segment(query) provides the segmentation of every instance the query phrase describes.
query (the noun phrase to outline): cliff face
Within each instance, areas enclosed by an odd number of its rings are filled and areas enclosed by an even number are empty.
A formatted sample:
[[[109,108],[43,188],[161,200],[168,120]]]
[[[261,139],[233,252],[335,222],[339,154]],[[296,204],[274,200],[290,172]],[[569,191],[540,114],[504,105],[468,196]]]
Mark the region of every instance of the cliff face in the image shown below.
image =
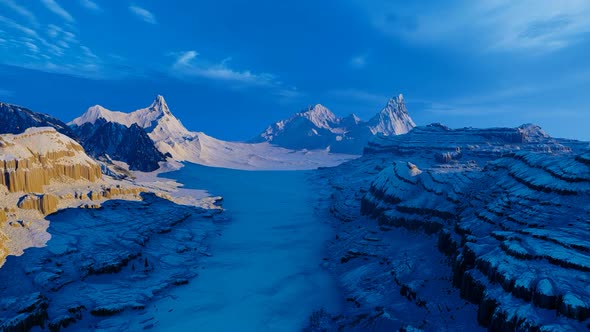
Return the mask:
[[[21,135],[0,135],[0,184],[6,186],[10,192],[20,191],[42,193],[44,185],[49,184],[51,180],[60,180],[67,179],[76,180],[83,179],[93,182],[101,178],[101,170],[99,165],[86,155],[83,148],[72,139],[58,133],[54,128],[29,128]]]
[[[32,194],[28,194],[23,196],[19,202],[18,207],[22,209],[29,209],[36,210],[40,212],[44,215],[46,215],[57,211],[58,198],[53,195],[49,194],[38,195]]]
[[[583,330],[590,320],[590,256],[588,220],[590,213],[590,183],[588,153],[582,150],[588,144],[549,137],[536,126],[526,125],[518,128],[472,129],[453,130],[439,125],[416,128],[406,135],[376,138],[368,146],[363,157],[332,170],[325,170],[335,190],[331,210],[342,222],[334,246],[341,263],[334,269],[341,275],[350,297],[358,301],[358,309],[382,307],[385,312],[397,312],[401,306],[407,311],[395,317],[406,317],[400,322],[388,321],[384,324],[408,324],[420,327],[424,318],[433,327],[454,324],[448,317],[464,315],[460,322],[478,323],[492,330],[543,330],[555,326],[568,330]],[[470,301],[467,311],[461,298]],[[407,310],[409,300],[417,305]],[[358,280],[372,280],[366,285]]]
[[[85,123],[80,126],[72,126],[73,130],[79,138],[87,153],[97,158],[108,155],[111,159],[126,162],[129,166],[131,170],[136,170],[148,172],[156,170],[159,166],[158,162],[166,160],[165,156],[159,151],[144,129],[140,127],[136,124],[132,124],[128,127],[122,124],[111,122],[107,122],[105,119],[101,118],[92,123]]]

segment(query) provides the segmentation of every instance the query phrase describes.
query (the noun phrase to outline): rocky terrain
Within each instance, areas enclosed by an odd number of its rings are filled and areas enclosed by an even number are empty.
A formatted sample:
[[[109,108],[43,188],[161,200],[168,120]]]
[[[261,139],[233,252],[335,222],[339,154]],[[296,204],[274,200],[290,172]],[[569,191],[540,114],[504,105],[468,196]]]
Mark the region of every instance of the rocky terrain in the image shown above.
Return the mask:
[[[130,170],[137,170],[147,172],[153,171],[159,168],[159,162],[165,161],[166,157],[161,152],[157,150],[152,140],[143,129],[134,123],[129,126],[113,122],[109,122],[102,118],[98,118],[94,123],[85,123],[80,126],[72,126],[72,130],[79,139],[85,150],[88,154],[95,158],[102,158],[115,160],[124,162],[129,165]]]
[[[317,176],[332,185],[331,212],[338,218],[336,239],[330,244],[330,267],[338,276],[347,294],[348,307],[343,317],[334,317],[328,325],[353,330],[378,329],[476,330],[478,324],[491,330],[575,331],[590,328],[590,294],[588,288],[590,259],[589,236],[590,187],[588,143],[550,138],[538,126],[526,125],[516,128],[471,129],[451,129],[440,125],[413,128],[407,135],[375,138],[368,146],[363,157],[333,169],[322,170]]]
[[[367,122],[363,121],[353,114],[343,118],[338,117],[323,105],[318,104],[294,115],[286,120],[282,120],[273,124],[257,137],[251,141],[255,142],[267,142],[290,149],[328,149],[333,152],[340,153],[361,154],[365,146],[372,136],[379,134],[386,136],[405,134],[416,126],[409,115],[402,94],[389,100],[387,104],[383,109]]]
[[[98,210],[66,209],[50,216],[51,225],[49,230],[52,235],[46,247],[29,249],[22,257],[9,257],[0,272],[0,331],[27,331],[33,328],[55,331],[68,327],[75,330],[126,330],[126,320],[117,320],[116,315],[124,311],[141,312],[152,299],[166,295],[166,290],[172,287],[182,287],[198,275],[200,257],[208,254],[206,237],[217,228],[212,221],[218,211],[179,205],[151,194],[144,194],[140,202],[108,201]],[[140,325],[146,329],[150,328],[155,322],[147,319]]]
[[[49,115],[31,111],[29,109],[15,105],[0,102],[0,134],[10,133],[11,134],[19,134],[32,127],[53,127],[59,132],[70,137],[75,138],[75,134],[73,132],[65,123],[58,119]]]

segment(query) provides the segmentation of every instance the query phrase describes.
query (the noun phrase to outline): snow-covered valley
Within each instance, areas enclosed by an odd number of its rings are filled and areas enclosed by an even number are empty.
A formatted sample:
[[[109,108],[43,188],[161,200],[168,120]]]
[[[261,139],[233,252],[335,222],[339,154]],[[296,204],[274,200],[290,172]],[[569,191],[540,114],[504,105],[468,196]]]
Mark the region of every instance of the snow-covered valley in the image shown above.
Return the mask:
[[[203,258],[198,277],[187,285],[172,290],[168,295],[147,306],[145,316],[131,312],[123,316],[122,320],[130,320],[130,329],[137,329],[143,326],[142,322],[149,318],[155,330],[250,331],[300,331],[307,323],[312,312],[323,308],[331,312],[339,312],[342,299],[333,278],[322,266],[325,242],[333,236],[332,230],[321,210],[316,212],[316,202],[328,194],[309,182],[307,172],[295,171],[256,171],[252,172],[206,167],[189,164],[179,171],[164,175],[178,180],[190,187],[206,188],[214,195],[223,193],[225,214],[228,219],[212,241],[209,250],[212,256]]]
[[[3,300],[0,304],[0,317],[12,317],[2,322],[2,327],[28,328],[38,324],[55,329],[61,327],[63,331],[84,329],[113,331],[150,329],[154,330],[253,331],[269,330],[298,331],[307,325],[309,317],[313,312],[322,309],[335,313],[340,312],[342,298],[334,280],[322,264],[325,251],[324,242],[333,237],[326,209],[320,209],[318,199],[327,203],[328,192],[309,182],[309,173],[298,171],[241,171],[188,164],[179,171],[165,174],[168,178],[183,182],[187,188],[206,188],[213,194],[223,193],[225,212],[180,206],[154,196],[145,196],[142,202],[112,201],[97,210],[66,210],[50,216],[52,237],[45,248],[28,249],[21,257],[10,257],[0,272]],[[18,287],[9,287],[12,278],[20,280]]]

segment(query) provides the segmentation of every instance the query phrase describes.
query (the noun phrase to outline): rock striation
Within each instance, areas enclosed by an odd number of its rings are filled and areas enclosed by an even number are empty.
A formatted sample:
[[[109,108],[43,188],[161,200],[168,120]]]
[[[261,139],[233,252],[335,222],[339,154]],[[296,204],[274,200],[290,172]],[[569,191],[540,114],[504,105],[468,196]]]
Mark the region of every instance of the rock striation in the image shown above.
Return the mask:
[[[102,178],[100,166],[96,162],[86,155],[83,148],[74,140],[59,133],[54,128],[46,127],[40,128],[29,128],[23,134],[15,135],[10,134],[0,135],[0,184],[6,186],[9,192],[15,192],[19,191],[43,193],[43,186],[48,184],[52,181],[64,178],[72,180],[85,180],[93,182]]]
[[[27,194],[21,198],[17,205],[20,209],[36,210],[40,212],[44,215],[48,215],[58,210],[58,199],[56,196],[49,194],[43,194],[39,195],[33,194]]]
[[[585,149],[589,143],[551,138],[537,126],[529,125],[513,128],[473,129],[451,129],[438,124],[414,129],[404,136],[377,137],[368,144],[363,157],[332,170],[325,170],[336,191],[333,195],[333,214],[354,227],[344,224],[343,242],[336,245],[341,257],[353,257],[345,251],[346,244],[355,243],[354,257],[364,257],[365,261],[348,260],[336,269],[345,277],[362,270],[374,280],[381,277],[379,283],[408,296],[408,301],[416,303],[416,312],[407,311],[405,318],[387,319],[387,326],[403,327],[407,323],[417,328],[430,329],[419,317],[436,320],[440,296],[453,304],[452,295],[439,294],[431,288],[441,276],[448,275],[448,284],[455,286],[461,297],[478,306],[472,314],[479,324],[491,330],[581,330],[587,328],[590,318],[590,255],[588,219],[590,215],[590,167]],[[378,304],[391,313],[397,310],[391,290],[366,286],[362,283],[346,283],[361,307],[370,300],[389,294]],[[363,220],[355,209],[377,221],[377,227],[363,237],[353,235],[371,227],[368,219],[363,227],[355,220]],[[440,254],[448,256],[447,265],[432,261],[426,265],[422,262]],[[426,248],[406,251],[402,248],[387,251],[401,244],[416,249],[417,241],[428,244]],[[353,204],[353,197],[361,200],[360,207]],[[373,245],[367,238],[379,240],[379,246]],[[452,324],[441,315],[439,323]],[[409,275],[399,264],[414,272]],[[385,272],[390,272],[392,279],[385,278]],[[404,238],[414,238],[413,242],[405,242]],[[431,252],[434,246],[440,253]],[[387,242],[394,237],[396,243]],[[350,237],[361,238],[354,242]]]

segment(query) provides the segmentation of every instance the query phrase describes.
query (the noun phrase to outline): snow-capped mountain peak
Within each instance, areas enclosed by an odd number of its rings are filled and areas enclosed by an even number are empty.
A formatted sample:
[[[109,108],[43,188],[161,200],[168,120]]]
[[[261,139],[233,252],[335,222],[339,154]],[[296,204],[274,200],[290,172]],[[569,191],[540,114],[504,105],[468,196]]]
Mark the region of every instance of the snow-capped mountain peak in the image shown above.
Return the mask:
[[[310,106],[306,111],[299,114],[301,116],[306,118],[312,122],[316,126],[320,128],[331,129],[333,125],[338,123],[338,119],[335,114],[321,104],[317,104],[314,106]]]
[[[410,117],[404,102],[403,95],[399,94],[398,96],[390,99],[385,107],[374,117],[369,122],[369,126],[372,133],[375,134],[380,133],[387,136],[394,135],[404,134],[408,132],[416,126],[412,119]]]
[[[163,96],[161,95],[157,95],[156,98],[148,108],[153,112],[161,113],[165,114],[172,115],[166,102]]]
[[[89,107],[87,111],[81,116],[68,123],[68,125],[73,125],[80,126],[85,123],[89,123],[93,124],[99,119],[103,119],[109,122],[114,122],[121,123],[127,125],[125,119],[127,114],[120,112],[112,111],[107,109],[100,105],[95,105],[90,107]]]

